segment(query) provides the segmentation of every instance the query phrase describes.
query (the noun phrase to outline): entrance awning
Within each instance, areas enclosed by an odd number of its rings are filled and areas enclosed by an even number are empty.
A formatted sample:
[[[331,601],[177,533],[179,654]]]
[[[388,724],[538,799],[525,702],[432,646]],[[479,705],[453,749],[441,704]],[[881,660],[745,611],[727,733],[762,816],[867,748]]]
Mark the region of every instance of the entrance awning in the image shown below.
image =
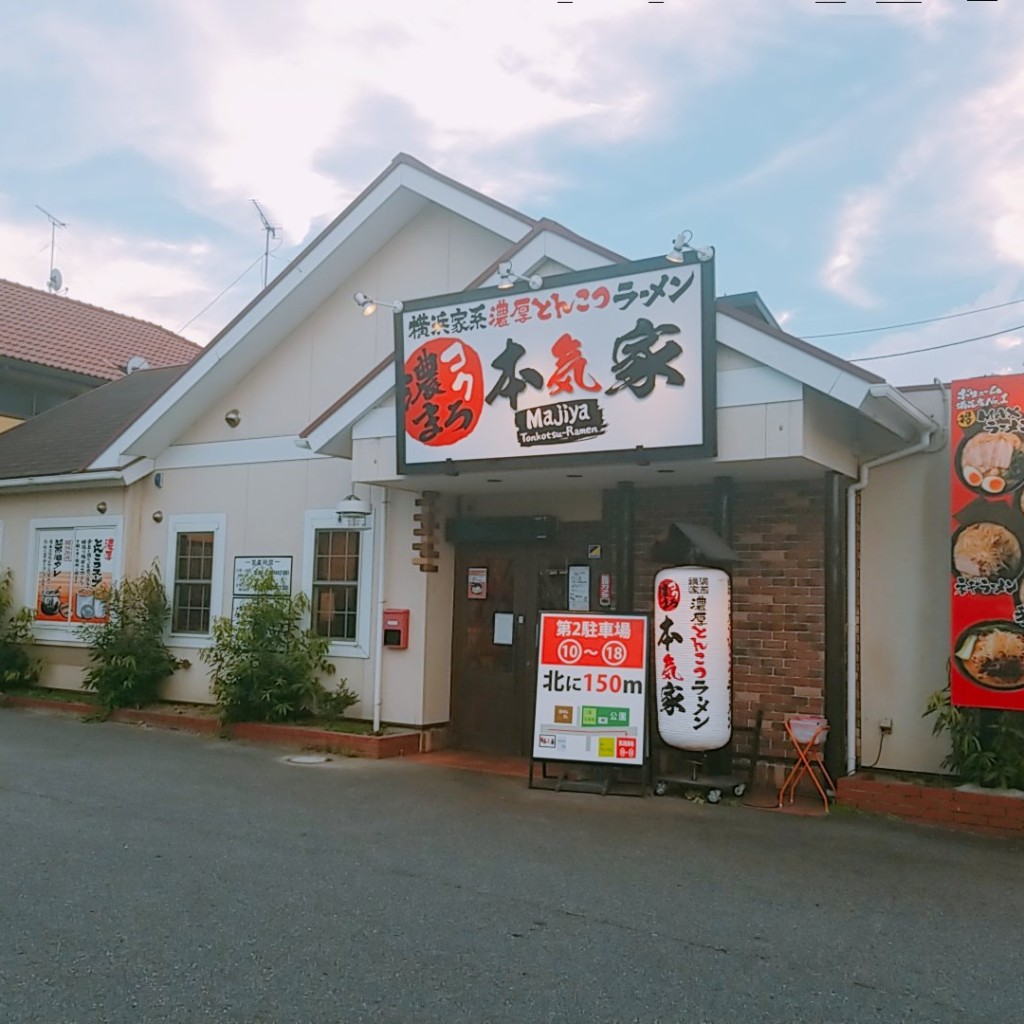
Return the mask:
[[[740,556],[713,530],[703,525],[681,521],[673,521],[659,540],[655,543],[652,553],[656,560],[676,561],[701,560],[713,565],[730,564],[739,560]]]

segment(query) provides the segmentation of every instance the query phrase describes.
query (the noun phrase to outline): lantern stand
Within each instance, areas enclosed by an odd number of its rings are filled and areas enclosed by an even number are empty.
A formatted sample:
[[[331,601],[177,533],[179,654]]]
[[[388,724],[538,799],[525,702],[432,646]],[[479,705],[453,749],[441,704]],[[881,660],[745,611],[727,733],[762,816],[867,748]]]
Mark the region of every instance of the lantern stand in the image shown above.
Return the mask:
[[[654,772],[653,792],[656,797],[666,795],[673,787],[704,791],[708,803],[717,804],[725,793],[729,792],[736,797],[740,797],[752,790],[760,757],[763,710],[758,709],[753,726],[733,727],[733,735],[741,734],[748,738],[746,749],[736,750],[733,761],[746,762],[746,772],[742,775],[735,773],[725,775],[701,774],[705,763],[703,757],[695,754],[679,759],[691,770],[672,774]],[[661,750],[656,752],[655,757],[673,749],[660,742]],[[656,724],[651,734],[653,738],[657,733]],[[685,755],[687,751],[676,751]]]
[[[703,790],[709,803],[717,804],[727,790],[739,798],[753,786],[760,754],[763,712],[758,708],[753,726],[732,727],[731,588],[731,568],[740,558],[719,533],[703,524],[673,520],[652,546],[651,560],[669,565],[655,576],[654,616],[657,630],[662,617],[665,635],[655,642],[654,676],[649,733],[652,741],[653,793],[661,797],[673,787]],[[708,647],[710,640],[693,646],[709,653],[696,656],[703,666],[705,656],[713,659],[704,669],[675,662],[688,648],[678,630],[686,631],[677,614],[686,606],[686,587],[696,582],[688,577],[706,574],[725,583],[725,619],[720,614],[712,634],[719,637],[719,644]],[[726,680],[725,722],[720,720],[718,734],[713,725],[708,736],[686,728],[687,708],[693,704],[696,680]],[[745,774],[734,772],[732,742],[742,733],[734,759],[747,765]],[[693,612],[702,637],[706,636],[703,606]],[[727,516],[716,516],[718,526],[728,531]],[[663,653],[666,674],[661,676],[659,659]],[[681,726],[668,717],[679,713]],[[724,629],[725,652],[720,649]],[[704,745],[713,736],[718,743]]]

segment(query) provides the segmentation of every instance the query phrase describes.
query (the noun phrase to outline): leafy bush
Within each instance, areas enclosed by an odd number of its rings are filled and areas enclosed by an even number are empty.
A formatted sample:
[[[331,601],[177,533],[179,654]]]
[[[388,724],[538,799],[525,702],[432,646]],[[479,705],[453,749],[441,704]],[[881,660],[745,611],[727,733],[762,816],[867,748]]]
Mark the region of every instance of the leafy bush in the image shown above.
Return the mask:
[[[291,597],[277,586],[272,571],[258,570],[246,575],[246,589],[256,595],[239,608],[234,619],[217,618],[212,626],[213,644],[201,652],[201,658],[212,667],[212,687],[224,722],[247,720],[277,722],[314,717],[339,718],[359,697],[345,688],[343,680],[336,691],[326,691],[319,676],[334,674],[334,665],[326,659],[330,641],[304,626],[310,603],[303,593]]]
[[[949,733],[952,751],[942,762],[942,766],[952,771],[961,781],[985,787],[1024,789],[1024,713],[952,706],[948,687],[933,694],[929,699],[925,715],[935,715],[933,734]]]
[[[172,674],[178,663],[164,643],[164,630],[171,610],[158,569],[155,565],[135,578],[128,578],[98,594],[107,603],[108,619],[105,623],[89,624],[82,627],[82,633],[91,647],[89,656],[93,665],[86,674],[84,686],[96,691],[104,708],[109,711],[119,707],[138,707],[157,701],[159,684]]]
[[[40,673],[39,663],[31,658],[26,648],[33,640],[31,627],[33,619],[31,610],[25,607],[13,612],[13,573],[8,569],[0,573],[0,687],[21,687],[34,685],[38,681]]]

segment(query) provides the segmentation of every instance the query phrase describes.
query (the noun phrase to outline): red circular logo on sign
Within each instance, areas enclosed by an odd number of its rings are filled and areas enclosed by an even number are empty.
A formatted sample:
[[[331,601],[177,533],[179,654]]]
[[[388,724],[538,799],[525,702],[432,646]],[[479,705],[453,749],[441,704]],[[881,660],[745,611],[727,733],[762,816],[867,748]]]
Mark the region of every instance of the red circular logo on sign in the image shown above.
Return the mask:
[[[660,582],[657,589],[657,600],[659,609],[663,611],[671,611],[677,608],[680,602],[681,596],[680,587],[676,581],[669,579],[665,579]]]
[[[473,348],[461,339],[453,337],[437,337],[426,342],[414,351],[405,362],[405,432],[415,440],[430,446],[446,446],[456,443],[472,433],[480,418],[484,397],[483,372],[479,356]]]

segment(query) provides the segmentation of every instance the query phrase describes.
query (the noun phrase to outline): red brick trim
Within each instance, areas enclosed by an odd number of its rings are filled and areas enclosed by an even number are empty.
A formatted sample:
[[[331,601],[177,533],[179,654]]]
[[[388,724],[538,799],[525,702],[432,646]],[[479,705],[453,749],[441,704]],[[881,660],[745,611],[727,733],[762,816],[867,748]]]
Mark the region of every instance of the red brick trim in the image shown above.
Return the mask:
[[[838,780],[838,802],[865,811],[890,815],[922,824],[936,825],[993,835],[1024,838],[1024,795],[1015,791],[980,791],[959,787],[934,786],[897,780],[881,779],[859,774]]]
[[[225,735],[232,738],[287,747],[317,750],[376,759],[419,754],[423,734],[414,730],[380,736],[353,734],[300,726],[262,723],[234,723],[224,727],[214,715],[193,714],[147,709],[118,709],[110,714],[110,720],[131,724],[144,724],[159,728],[185,731],[208,735]],[[96,705],[78,701],[55,701],[8,695],[3,702],[8,706],[87,715],[99,714],[102,710]]]

